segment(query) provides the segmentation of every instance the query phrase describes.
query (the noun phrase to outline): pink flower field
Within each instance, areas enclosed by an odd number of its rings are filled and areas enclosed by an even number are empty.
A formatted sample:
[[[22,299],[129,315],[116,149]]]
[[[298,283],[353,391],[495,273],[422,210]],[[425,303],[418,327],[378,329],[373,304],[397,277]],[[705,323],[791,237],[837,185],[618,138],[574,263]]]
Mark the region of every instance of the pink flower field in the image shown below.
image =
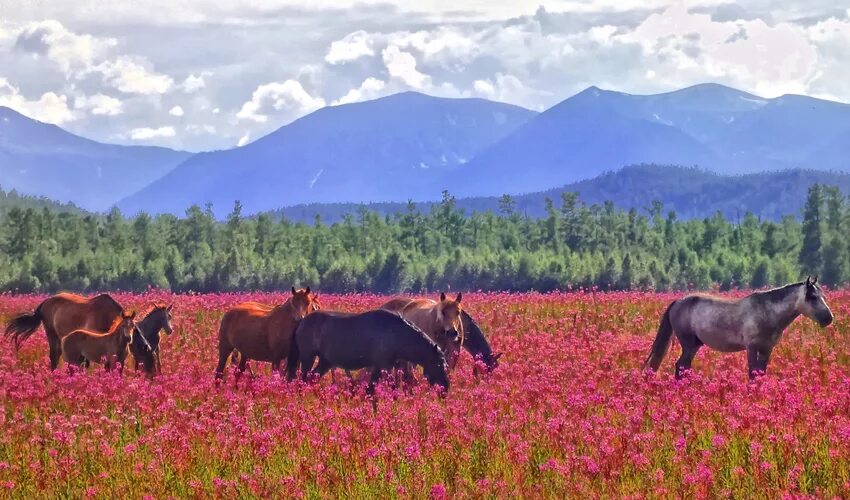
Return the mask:
[[[672,378],[673,364],[680,351],[675,343],[658,375],[646,375],[641,369],[663,310],[675,296],[649,293],[464,294],[464,305],[503,356],[493,374],[473,374],[473,360],[465,353],[453,374],[449,396],[441,398],[423,382],[411,389],[395,391],[381,384],[373,400],[340,371],[316,384],[289,383],[270,373],[268,365],[254,365],[258,378],[243,377],[236,385],[231,371],[220,388],[214,385],[217,327],[224,310],[245,299],[274,304],[287,296],[271,294],[169,295],[114,295],[124,306],[144,309],[152,300],[174,301],[175,334],[162,340],[163,375],[150,381],[128,369],[122,376],[93,367],[88,374],[69,374],[65,365],[50,373],[44,332],[40,330],[17,351],[6,341],[0,350],[0,497],[106,497],[121,498],[212,497],[405,498],[484,497],[582,498],[601,497],[710,497],[847,496],[850,487],[850,291],[827,294],[837,320],[824,330],[808,319],[795,320],[774,353],[767,375],[749,384],[744,353],[723,355],[704,349],[695,360],[694,373],[679,383]],[[386,296],[320,296],[324,309],[365,310],[380,305]],[[0,299],[1,319],[33,308],[45,297],[5,296]]]

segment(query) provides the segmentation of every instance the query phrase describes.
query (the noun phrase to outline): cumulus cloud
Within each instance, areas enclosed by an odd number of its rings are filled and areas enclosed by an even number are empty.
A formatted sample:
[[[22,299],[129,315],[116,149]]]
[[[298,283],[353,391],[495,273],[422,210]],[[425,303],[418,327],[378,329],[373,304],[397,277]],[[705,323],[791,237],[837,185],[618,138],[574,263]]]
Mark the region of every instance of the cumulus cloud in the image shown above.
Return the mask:
[[[176,136],[176,130],[170,126],[165,126],[157,128],[144,127],[132,129],[129,133],[129,139],[136,141],[145,141],[160,138],[170,138]]]
[[[292,119],[296,118],[325,106],[325,101],[320,97],[311,96],[297,80],[287,80],[283,82],[276,82],[260,85],[253,93],[251,100],[244,103],[237,115],[240,120],[249,120],[259,123],[265,123],[271,114],[281,114]]]
[[[7,79],[0,77],[0,106],[8,107],[36,120],[57,125],[74,120],[76,116],[68,106],[67,97],[51,91],[44,93],[36,100],[30,100],[20,93],[19,89],[12,85]]]
[[[121,56],[113,60],[104,61],[92,69],[102,75],[104,81],[123,93],[147,95],[164,94],[173,86],[173,79],[169,76],[158,73],[149,68],[146,59],[127,56]]]
[[[56,20],[46,20],[30,23],[23,27],[17,37],[15,44],[15,49],[39,56],[44,56],[59,65],[62,70],[66,72],[73,70],[83,70],[91,66],[96,59],[103,57],[108,50],[116,45],[116,40],[111,38],[100,38],[85,34],[80,35],[72,32]]]
[[[374,55],[375,53],[372,47],[372,37],[362,29],[349,34],[343,38],[332,43],[325,57],[325,61],[330,65],[340,64],[353,61],[362,57]]]
[[[417,89],[423,89],[431,86],[431,77],[418,71],[416,59],[411,53],[402,51],[396,45],[392,45],[382,50],[382,55],[383,61],[390,76],[398,79],[410,87]]]
[[[178,105],[173,107],[172,107],[169,112],[170,116],[181,117],[185,115],[184,111],[182,107]]]
[[[103,116],[115,116],[121,114],[124,110],[123,104],[119,99],[99,93],[91,96],[80,96],[74,99],[74,108],[89,111],[92,115]]]
[[[205,76],[210,76],[212,72],[204,72],[199,75],[190,74],[180,85],[180,88],[187,93],[192,93],[196,92],[205,88],[206,86]]]
[[[349,90],[343,97],[331,103],[334,105],[345,104],[374,99],[381,96],[383,91],[386,87],[386,83],[382,80],[371,77],[369,77],[361,83],[360,87]]]

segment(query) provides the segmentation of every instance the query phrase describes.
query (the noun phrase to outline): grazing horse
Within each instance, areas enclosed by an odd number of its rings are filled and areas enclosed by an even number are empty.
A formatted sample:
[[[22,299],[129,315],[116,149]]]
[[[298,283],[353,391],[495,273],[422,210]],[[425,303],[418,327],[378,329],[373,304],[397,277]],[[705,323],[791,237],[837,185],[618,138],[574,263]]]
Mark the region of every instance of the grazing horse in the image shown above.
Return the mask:
[[[103,359],[106,370],[110,371],[113,365],[113,356],[119,364],[119,371],[123,372],[123,366],[128,353],[128,345],[132,338],[135,327],[135,312],[122,312],[120,319],[116,321],[107,333],[102,333],[79,329],[72,332],[62,338],[61,345],[63,358],[69,366],[74,365],[88,367],[91,362],[100,363]]]
[[[227,311],[222,319],[219,331],[219,360],[215,373],[216,380],[223,378],[227,358],[237,350],[239,354],[239,374],[243,373],[249,359],[271,362],[274,371],[280,372],[280,363],[288,357],[292,341],[292,337],[299,321],[315,310],[314,297],[309,288],[296,290],[293,286],[291,296],[281,305],[274,307],[252,302],[242,303]]]
[[[461,305],[462,293],[458,293],[454,301],[447,299],[445,293],[441,293],[439,302],[429,299],[395,299],[385,304],[381,308],[398,314],[415,325],[440,347],[444,352],[450,369],[454,369],[459,357],[461,347],[465,342],[464,325],[462,319],[462,309]]]
[[[765,372],[771,353],[787,326],[800,315],[813,319],[822,327],[828,326],[833,320],[833,315],[825,300],[824,295],[816,278],[753,294],[738,300],[731,300],[705,295],[691,295],[675,301],[664,312],[658,331],[645,365],[657,371],[669,348],[674,332],[682,347],[682,353],[676,364],[676,379],[680,378],[684,370],[689,370],[693,359],[700,347],[704,345],[721,352],[738,352],[746,350],[748,355],[748,367],[750,378]]]
[[[61,293],[44,300],[32,314],[22,314],[12,319],[6,327],[5,336],[13,338],[16,348],[36,331],[39,325],[43,323],[49,346],[50,367],[53,371],[58,365],[61,355],[61,339],[74,330],[83,329],[94,331],[107,331],[117,319],[121,317],[123,309],[109,294],[101,294],[90,298],[68,293]]]
[[[492,372],[498,365],[498,361],[503,353],[494,353],[486,337],[483,333],[478,325],[468,313],[465,309],[461,309],[461,316],[462,324],[464,335],[464,340],[462,347],[475,359],[480,359],[485,365],[488,372]],[[380,308],[395,312],[400,312],[416,299],[402,297],[398,297],[391,300],[380,307]]]
[[[288,360],[288,377],[293,379],[300,364],[303,381],[311,373],[322,375],[336,366],[350,371],[367,367],[372,369],[369,388],[371,393],[383,370],[389,370],[401,362],[411,363],[422,366],[426,378],[431,385],[441,385],[447,392],[449,383],[445,358],[438,345],[416,326],[395,313],[381,309],[358,314],[326,311],[315,312],[300,322],[295,334],[295,341]],[[318,365],[312,368],[317,357]]]
[[[150,312],[136,324],[136,329],[130,347],[130,351],[133,356],[136,371],[142,365],[148,377],[152,378],[155,373],[161,374],[160,343],[160,331],[164,331],[168,336],[174,332],[171,324],[173,304],[169,305],[160,303],[154,305]]]

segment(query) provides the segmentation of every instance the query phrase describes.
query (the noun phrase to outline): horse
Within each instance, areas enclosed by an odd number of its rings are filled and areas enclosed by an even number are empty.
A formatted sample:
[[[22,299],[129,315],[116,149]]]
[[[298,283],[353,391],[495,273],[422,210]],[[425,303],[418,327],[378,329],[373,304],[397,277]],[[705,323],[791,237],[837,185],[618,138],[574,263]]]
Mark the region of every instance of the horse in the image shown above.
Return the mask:
[[[218,337],[219,343],[219,359],[215,374],[216,382],[224,377],[224,370],[227,360],[236,350],[239,354],[238,376],[242,374],[246,368],[249,359],[271,362],[273,370],[281,373],[280,364],[288,356],[292,342],[292,336],[299,321],[314,311],[313,298],[310,288],[296,290],[292,287],[292,295],[282,304],[275,307],[253,302],[242,303],[227,311],[221,321]]]
[[[104,360],[105,370],[110,371],[113,365],[112,359],[114,356],[119,364],[119,371],[123,374],[123,366],[128,353],[128,345],[131,341],[135,328],[135,312],[122,312],[120,319],[115,321],[114,325],[105,333],[101,333],[82,329],[75,330],[62,338],[61,345],[63,358],[69,366],[70,371],[71,365],[88,367],[92,361],[98,363]]]
[[[365,368],[372,368],[368,391],[372,393],[383,370],[390,370],[402,361],[422,366],[426,378],[430,384],[442,386],[446,392],[450,388],[445,357],[439,346],[417,327],[396,313],[379,309],[362,313],[348,313],[328,311],[318,311],[304,318],[296,328],[295,341],[288,358],[288,378],[293,380],[300,365],[302,381],[306,381],[310,374],[321,376],[336,366],[350,371]],[[317,357],[319,361],[317,367],[312,367]]]
[[[394,299],[384,304],[381,309],[397,313],[415,325],[440,347],[445,354],[450,369],[454,369],[458,360],[461,347],[465,342],[465,334],[461,308],[462,293],[458,293],[454,300],[447,299],[445,293],[441,293],[439,302],[429,299]]]
[[[461,309],[461,318],[464,335],[464,340],[462,346],[474,359],[480,359],[485,365],[487,372],[492,372],[498,365],[498,361],[503,353],[494,353],[486,337],[478,325],[465,309]],[[424,299],[418,299],[399,297],[391,300],[380,307],[380,308],[395,312],[400,312],[407,306],[415,300],[426,300]]]
[[[773,349],[780,339],[784,330],[800,315],[813,319],[823,328],[833,322],[833,316],[815,276],[804,281],[765,291],[756,292],[736,301],[702,294],[690,295],[671,303],[663,314],[658,331],[644,366],[657,371],[669,348],[674,332],[682,347],[682,354],[676,362],[676,379],[682,378],[683,372],[690,369],[692,361],[700,348],[704,345],[721,352],[734,352],[747,351],[748,367],[750,380],[765,372]]]
[[[43,323],[49,346],[50,369],[55,371],[61,356],[61,339],[74,330],[83,329],[94,331],[106,331],[122,316],[123,308],[108,294],[101,294],[91,298],[86,298],[72,293],[59,293],[43,301],[32,314],[22,314],[13,318],[7,325],[4,336],[13,340],[16,348],[36,331],[39,325]]]
[[[130,347],[130,351],[133,355],[136,372],[142,364],[148,377],[152,378],[155,373],[161,374],[160,343],[160,331],[164,331],[168,336],[174,332],[171,324],[173,304],[169,305],[162,303],[156,303],[147,315],[137,323]]]

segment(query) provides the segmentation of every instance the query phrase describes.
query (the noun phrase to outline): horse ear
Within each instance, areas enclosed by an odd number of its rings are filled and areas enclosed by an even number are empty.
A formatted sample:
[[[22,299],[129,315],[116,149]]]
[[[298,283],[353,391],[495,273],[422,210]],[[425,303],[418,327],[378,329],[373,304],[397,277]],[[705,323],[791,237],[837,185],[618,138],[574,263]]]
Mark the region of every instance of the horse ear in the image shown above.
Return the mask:
[[[311,292],[311,290],[309,286],[308,286],[305,291],[308,296]]]
[[[494,360],[499,360],[497,359],[501,358],[504,353],[502,352],[497,352],[493,357]]]
[[[292,286],[291,288],[291,292],[294,296],[296,294],[296,290],[294,286]]]
[[[166,310],[169,312],[173,309],[174,304],[172,302],[171,304],[167,306]]]
[[[446,296],[444,292],[441,292],[440,299],[441,302],[444,302],[446,300]]]
[[[462,299],[462,292],[459,292],[456,297],[455,302],[460,303],[461,303]]]
[[[817,284],[818,280],[818,275],[815,275],[814,280],[813,278],[812,283],[813,285]]]

